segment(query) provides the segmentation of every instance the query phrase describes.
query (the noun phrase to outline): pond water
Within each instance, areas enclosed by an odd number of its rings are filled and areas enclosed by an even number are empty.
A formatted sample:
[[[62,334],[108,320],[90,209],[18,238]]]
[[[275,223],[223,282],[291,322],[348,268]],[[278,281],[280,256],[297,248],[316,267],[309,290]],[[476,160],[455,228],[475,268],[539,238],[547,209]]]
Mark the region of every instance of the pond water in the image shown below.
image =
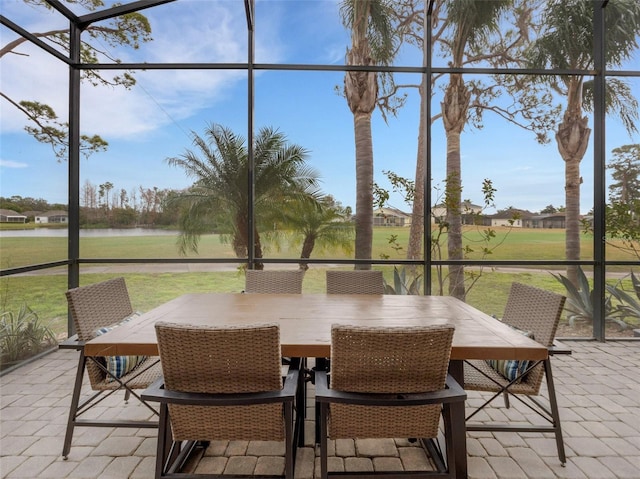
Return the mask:
[[[154,236],[175,236],[180,233],[176,231],[146,228],[128,228],[122,229],[111,228],[107,229],[80,229],[80,237],[101,237]],[[17,230],[6,230],[0,231],[0,237],[67,237],[67,229],[41,228]]]

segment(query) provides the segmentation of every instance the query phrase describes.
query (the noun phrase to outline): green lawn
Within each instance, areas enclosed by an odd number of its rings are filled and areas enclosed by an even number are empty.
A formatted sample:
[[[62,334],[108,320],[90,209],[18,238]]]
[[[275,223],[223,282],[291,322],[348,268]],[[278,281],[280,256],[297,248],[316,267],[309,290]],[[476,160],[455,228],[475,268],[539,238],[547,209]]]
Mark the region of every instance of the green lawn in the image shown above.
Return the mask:
[[[487,260],[564,260],[564,231],[560,230],[513,229],[509,231],[505,228],[494,228],[497,234],[489,246],[497,245],[492,254],[483,258]],[[135,259],[158,258],[180,258],[176,244],[176,236],[154,236],[122,237],[90,237],[81,239],[79,255],[83,258],[114,258]],[[67,238],[45,238],[41,237],[25,238],[2,237],[0,233],[0,262],[3,269],[67,259]],[[383,254],[391,259],[401,259],[405,257],[409,228],[374,228],[373,258],[381,258]],[[223,242],[218,234],[202,235],[199,247],[199,254],[190,253],[187,257],[194,258],[222,258],[235,259],[231,246]],[[264,243],[265,258],[295,258],[299,256],[299,249],[290,249],[286,241]],[[469,228],[465,233],[465,244],[473,250],[467,259],[482,259],[481,250],[483,246],[480,233],[474,228]],[[593,258],[592,238],[583,235],[581,244],[582,258],[588,260]],[[617,248],[607,248],[607,260],[630,260],[637,259],[630,255],[626,255]],[[326,259],[346,257],[342,251],[315,251],[312,257]],[[388,241],[392,236],[396,236],[398,244],[404,248],[397,252]]]
[[[243,275],[238,271],[221,271],[170,273],[161,265],[153,265],[152,272],[139,272],[134,264],[125,272],[109,272],[106,265],[85,265],[81,271],[81,281],[84,285],[119,275],[125,276],[135,309],[147,310],[183,293],[213,291],[223,292],[242,291],[244,283]],[[67,333],[67,313],[64,292],[67,288],[66,267],[55,270],[36,271],[26,275],[7,276],[0,279],[0,303],[2,310],[15,309],[23,302],[28,305],[59,334]],[[517,281],[564,293],[563,287],[547,272],[535,271],[495,271],[488,267],[483,270],[482,277],[469,293],[467,301],[487,313],[499,315],[503,309],[511,281]],[[134,237],[85,238],[81,239],[81,258],[179,258],[174,236],[141,236]],[[561,260],[564,256],[564,232],[559,230],[512,230],[488,260]],[[0,238],[0,255],[3,269],[66,259],[67,238]],[[392,259],[404,259],[405,251],[395,251],[389,243],[390,235],[397,235],[397,244],[406,245],[409,228],[376,228],[374,240],[374,259],[386,254]],[[234,258],[231,248],[220,241],[219,235],[204,235],[201,242],[199,258]],[[324,292],[324,265],[312,266],[306,275],[303,288],[305,293]],[[268,244],[265,249],[265,258],[296,258],[300,252],[289,250],[285,244]],[[590,239],[585,237],[583,241],[583,258],[590,259],[592,250]],[[473,241],[481,236],[470,229],[465,235],[472,248],[479,248]],[[340,252],[314,254],[315,258],[345,258]],[[615,249],[609,249],[608,259],[627,259]],[[385,278],[391,282],[393,272],[392,267],[384,267]],[[507,230],[498,230],[498,242]],[[628,272],[629,268],[621,268],[621,271]]]

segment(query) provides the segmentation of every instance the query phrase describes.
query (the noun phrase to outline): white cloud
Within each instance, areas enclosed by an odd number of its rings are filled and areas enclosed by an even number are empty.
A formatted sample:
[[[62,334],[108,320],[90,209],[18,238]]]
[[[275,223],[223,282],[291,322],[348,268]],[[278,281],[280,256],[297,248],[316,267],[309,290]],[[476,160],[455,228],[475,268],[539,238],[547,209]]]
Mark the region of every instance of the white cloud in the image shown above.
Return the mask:
[[[98,134],[107,139],[136,137],[152,131],[176,120],[187,118],[218,101],[229,87],[247,76],[245,72],[222,70],[150,70],[135,73],[138,83],[131,91],[120,87],[93,86],[84,81],[81,91],[81,129],[83,133]],[[233,63],[246,61],[246,22],[243,8],[238,8],[236,2],[221,5],[208,2],[177,2],[172,8],[158,7],[144,11],[152,24],[154,40],[136,50],[110,51],[114,48],[103,44],[97,46],[125,62],[188,63],[192,62]],[[34,100],[52,106],[62,122],[66,121],[68,109],[68,69],[65,64],[32,45],[23,44],[20,51],[28,55],[5,55],[2,60],[1,90],[15,101]],[[0,125],[4,133],[22,131],[27,121],[25,115],[7,101],[3,101]],[[122,74],[122,71],[103,71],[102,75],[106,77]]]
[[[137,83],[130,91],[120,87],[93,86],[84,81],[81,91],[81,132],[89,134],[98,134],[107,140],[140,138],[168,124],[193,117],[203,110],[215,106],[239,82],[247,82],[247,73],[242,70],[162,70],[135,71]],[[99,49],[124,62],[179,63],[245,63],[247,59],[247,43],[246,20],[243,3],[238,1],[216,2],[184,0],[141,11],[151,23],[153,41],[143,44],[136,50],[113,47],[102,42],[96,44]],[[15,100],[35,100],[51,105],[64,123],[68,114],[68,67],[37,47],[23,43],[21,50],[29,56],[5,55],[2,59],[1,90]],[[281,62],[287,49],[281,36],[282,21],[288,14],[286,2],[281,4],[265,2],[259,26],[260,40],[257,44],[256,58],[261,62]],[[21,132],[27,122],[26,116],[4,100],[0,122],[3,133]],[[60,15],[42,14],[42,10],[29,9],[28,18],[24,20],[31,31],[42,31],[51,26],[60,27]],[[323,4],[315,10],[317,14],[335,15],[335,4]],[[107,78],[124,72],[103,70],[101,74]],[[333,63],[338,57],[338,49],[327,53]]]
[[[246,61],[246,23],[243,6],[236,3],[226,4],[229,8],[213,2],[179,2],[170,4],[146,11],[153,29],[153,40],[140,49],[140,53],[149,56],[145,61],[156,62],[178,62],[182,63],[199,62],[214,62],[218,63]]]
[[[0,87],[4,94],[16,102],[23,100],[37,101],[49,104],[61,118],[66,118],[67,98],[67,82],[68,78],[67,69],[63,63],[31,45],[20,49],[27,56],[7,54],[2,59],[2,75],[0,79]],[[3,133],[21,131],[25,125],[26,116],[3,98],[1,124]]]
[[[26,163],[0,159],[0,167],[7,168],[28,168],[29,165]]]

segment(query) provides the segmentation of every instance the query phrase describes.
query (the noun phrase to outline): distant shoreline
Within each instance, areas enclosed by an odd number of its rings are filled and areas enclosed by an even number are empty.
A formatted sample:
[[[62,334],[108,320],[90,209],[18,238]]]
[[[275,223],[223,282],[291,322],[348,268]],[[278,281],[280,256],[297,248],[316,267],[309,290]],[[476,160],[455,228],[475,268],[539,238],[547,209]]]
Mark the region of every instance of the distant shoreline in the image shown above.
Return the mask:
[[[121,236],[125,237],[138,236],[177,236],[180,232],[176,230],[160,229],[144,227],[134,227],[132,228],[98,228],[80,229],[80,237],[114,237]],[[36,227],[29,229],[0,229],[0,237],[68,237],[68,232],[67,228]]]

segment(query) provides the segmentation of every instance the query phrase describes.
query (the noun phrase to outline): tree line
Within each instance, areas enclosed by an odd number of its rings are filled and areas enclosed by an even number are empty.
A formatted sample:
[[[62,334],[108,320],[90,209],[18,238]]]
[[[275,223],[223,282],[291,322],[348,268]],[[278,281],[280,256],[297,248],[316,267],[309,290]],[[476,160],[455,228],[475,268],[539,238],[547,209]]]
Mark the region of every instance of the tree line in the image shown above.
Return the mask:
[[[96,185],[87,180],[81,187],[80,218],[80,227],[107,227],[166,226],[177,225],[179,212],[176,207],[171,205],[170,198],[179,193],[171,189],[147,188],[140,186],[128,192],[124,189],[116,189],[113,183],[107,182]],[[34,213],[44,213],[50,211],[68,211],[68,204],[50,203],[44,199],[15,195],[10,197],[0,197],[0,208],[14,211],[22,214],[27,213],[28,221],[34,221]]]

